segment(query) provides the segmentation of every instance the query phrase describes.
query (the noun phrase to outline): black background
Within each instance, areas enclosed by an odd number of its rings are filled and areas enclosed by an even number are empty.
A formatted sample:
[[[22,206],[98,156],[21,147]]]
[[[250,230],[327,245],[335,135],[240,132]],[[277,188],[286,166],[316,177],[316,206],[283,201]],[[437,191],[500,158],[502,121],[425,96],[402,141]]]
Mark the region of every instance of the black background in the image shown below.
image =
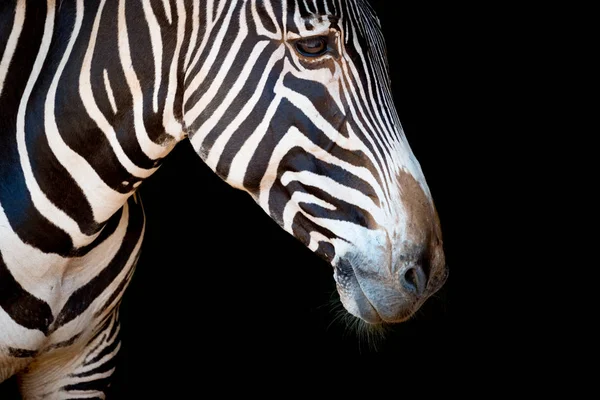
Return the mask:
[[[413,319],[392,329],[374,345],[358,338],[338,320],[331,304],[336,297],[331,267],[278,227],[246,194],[229,187],[207,168],[193,152],[187,141],[177,147],[159,171],[145,182],[140,189],[147,216],[147,231],[141,258],[132,282],[124,297],[121,309],[122,343],[110,398],[194,398],[204,391],[262,393],[274,384],[321,383],[333,387],[337,385],[331,374],[347,370],[349,377],[361,370],[382,368],[381,361],[391,362],[398,374],[414,365],[414,361],[425,359],[432,370],[446,368],[450,330],[449,293],[452,277],[438,295],[429,300]],[[445,110],[450,97],[446,93],[453,43],[442,10],[426,5],[408,5],[404,2],[371,0],[382,22],[387,45],[394,98],[408,140],[423,169],[441,219],[446,255],[452,276],[462,262],[458,253],[459,217],[454,207],[457,194],[453,186],[457,176],[452,148],[456,128],[446,120]],[[9,398],[0,389],[0,399]]]

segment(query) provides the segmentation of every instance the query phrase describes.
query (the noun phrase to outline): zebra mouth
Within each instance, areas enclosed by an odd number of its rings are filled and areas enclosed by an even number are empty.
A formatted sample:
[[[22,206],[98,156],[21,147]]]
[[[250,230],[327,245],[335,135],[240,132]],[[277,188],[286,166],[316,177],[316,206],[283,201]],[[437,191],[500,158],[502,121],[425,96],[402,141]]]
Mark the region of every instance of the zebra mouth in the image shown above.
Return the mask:
[[[369,324],[376,325],[383,323],[383,319],[376,309],[358,285],[358,290],[353,291],[351,295],[347,295],[347,290],[338,284],[337,289],[340,295],[340,299],[346,310],[355,317],[359,318]]]
[[[421,297],[406,297],[400,294],[380,289],[370,290],[362,286],[369,285],[369,283],[353,277],[349,279],[345,276],[340,279],[336,276],[336,287],[342,303],[344,307],[349,313],[358,318],[371,325],[398,324],[406,321],[413,317],[420,308],[428,299],[432,295],[440,289],[444,284],[447,277],[447,272],[434,281],[430,282],[428,289]],[[367,295],[368,292],[371,296]]]
[[[336,268],[336,273],[334,277],[336,284],[336,288],[344,308],[351,314],[361,319],[369,324],[375,325],[383,323],[384,320],[374,305],[367,296],[359,281],[353,273],[350,274],[346,271]]]

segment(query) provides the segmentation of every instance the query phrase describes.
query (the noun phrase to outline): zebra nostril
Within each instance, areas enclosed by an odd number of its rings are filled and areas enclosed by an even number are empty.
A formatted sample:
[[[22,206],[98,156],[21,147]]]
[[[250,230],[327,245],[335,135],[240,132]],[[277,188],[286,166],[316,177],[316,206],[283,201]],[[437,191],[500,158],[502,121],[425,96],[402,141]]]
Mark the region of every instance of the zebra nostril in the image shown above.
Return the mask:
[[[427,278],[423,268],[419,265],[408,268],[401,277],[401,283],[404,289],[405,289],[410,293],[420,296],[425,292],[427,282]]]

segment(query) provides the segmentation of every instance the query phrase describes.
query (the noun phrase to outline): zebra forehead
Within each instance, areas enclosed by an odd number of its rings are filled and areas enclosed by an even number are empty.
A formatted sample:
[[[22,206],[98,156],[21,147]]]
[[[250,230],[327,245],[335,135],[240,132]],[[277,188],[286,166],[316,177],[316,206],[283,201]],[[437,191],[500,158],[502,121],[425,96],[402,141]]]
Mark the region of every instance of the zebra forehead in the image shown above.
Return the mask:
[[[287,0],[287,12],[299,12],[303,18],[309,18],[316,15],[324,16],[329,15],[339,15],[341,2],[337,0]]]
[[[316,27],[324,24],[337,26],[337,24],[342,18],[353,19],[357,17],[361,19],[367,18],[376,20],[378,26],[379,24],[376,16],[369,4],[363,0],[289,0],[285,1],[253,0],[252,7],[258,12],[254,15],[261,19],[262,25],[269,26],[283,24],[286,30],[298,33],[303,30],[310,31]]]

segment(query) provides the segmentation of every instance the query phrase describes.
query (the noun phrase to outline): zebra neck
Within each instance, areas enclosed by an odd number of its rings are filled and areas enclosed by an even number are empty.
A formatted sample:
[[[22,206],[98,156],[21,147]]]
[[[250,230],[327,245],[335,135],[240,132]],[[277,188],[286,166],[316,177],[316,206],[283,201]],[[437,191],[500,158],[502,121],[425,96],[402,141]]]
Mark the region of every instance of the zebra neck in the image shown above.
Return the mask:
[[[13,23],[0,26],[0,47],[5,49],[1,56],[0,103],[2,118],[0,125],[0,205],[12,229],[27,243],[46,243],[44,251],[64,253],[91,243],[109,219],[121,208],[143,180],[156,171],[161,161],[183,136],[180,113],[175,112],[182,103],[168,99],[175,98],[177,77],[169,68],[161,69],[161,85],[143,75],[144,71],[153,71],[155,62],[152,57],[139,57],[147,45],[134,49],[135,38],[128,37],[118,25],[124,13],[106,9],[107,19],[100,25],[101,8],[90,7],[84,10],[82,2],[62,4],[59,10],[53,1],[48,1],[48,8],[25,6],[25,2],[15,2],[15,17]]]

